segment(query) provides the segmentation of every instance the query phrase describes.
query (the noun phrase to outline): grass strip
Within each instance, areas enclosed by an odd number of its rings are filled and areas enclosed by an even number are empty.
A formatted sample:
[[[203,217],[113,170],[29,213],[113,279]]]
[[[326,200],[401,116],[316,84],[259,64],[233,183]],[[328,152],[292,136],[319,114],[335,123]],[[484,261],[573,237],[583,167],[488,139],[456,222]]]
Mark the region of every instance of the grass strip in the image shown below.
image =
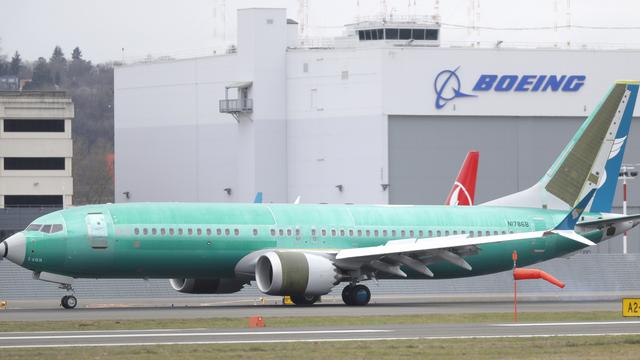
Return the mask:
[[[134,330],[147,329],[175,329],[198,328],[233,329],[247,328],[248,324],[248,318],[226,318],[176,319],[148,320],[79,320],[57,321],[0,321],[0,332],[39,331],[109,330],[130,329]],[[265,324],[269,328],[324,327],[393,325],[439,323],[505,323],[513,321],[513,313],[494,313],[436,314],[410,315],[358,316],[277,317],[265,317]],[[599,311],[595,312],[525,312],[517,314],[519,322],[594,321],[622,320],[620,312],[614,311]]]

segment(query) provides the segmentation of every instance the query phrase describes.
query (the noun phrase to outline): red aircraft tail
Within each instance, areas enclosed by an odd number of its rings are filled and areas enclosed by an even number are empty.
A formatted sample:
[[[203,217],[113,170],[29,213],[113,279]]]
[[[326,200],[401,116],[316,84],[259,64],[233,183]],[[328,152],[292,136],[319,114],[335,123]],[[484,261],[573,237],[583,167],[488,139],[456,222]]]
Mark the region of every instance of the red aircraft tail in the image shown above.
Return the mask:
[[[445,205],[449,205],[453,206],[457,205],[462,206],[469,206],[474,204],[474,198],[479,156],[479,151],[469,151],[460,170],[452,188],[446,200]]]

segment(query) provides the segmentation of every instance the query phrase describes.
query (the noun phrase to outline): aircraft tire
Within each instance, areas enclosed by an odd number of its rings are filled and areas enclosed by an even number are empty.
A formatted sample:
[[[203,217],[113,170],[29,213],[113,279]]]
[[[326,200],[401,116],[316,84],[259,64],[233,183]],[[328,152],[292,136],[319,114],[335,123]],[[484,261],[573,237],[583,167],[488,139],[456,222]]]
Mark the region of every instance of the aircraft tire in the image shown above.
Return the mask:
[[[342,291],[342,298],[343,302],[347,305],[352,305],[351,292],[353,290],[354,286],[350,284],[350,285],[345,286]]]
[[[291,295],[291,300],[295,305],[302,306],[307,306],[312,305],[319,300],[320,296],[304,295]]]
[[[74,309],[77,305],[77,299],[75,296],[71,295],[67,295],[62,297],[61,302],[61,306],[66,309]]]
[[[350,305],[357,306],[363,306],[368,304],[371,298],[371,293],[367,286],[363,285],[355,285],[350,292]]]

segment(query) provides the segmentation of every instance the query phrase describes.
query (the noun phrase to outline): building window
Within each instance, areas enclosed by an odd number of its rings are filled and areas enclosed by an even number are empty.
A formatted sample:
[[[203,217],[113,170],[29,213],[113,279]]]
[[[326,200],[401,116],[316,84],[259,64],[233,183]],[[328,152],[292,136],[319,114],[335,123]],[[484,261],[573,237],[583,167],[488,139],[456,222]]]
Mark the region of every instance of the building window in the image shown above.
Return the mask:
[[[399,32],[399,39],[402,40],[407,40],[411,39],[411,29],[400,29]]]
[[[437,40],[438,38],[438,30],[436,29],[427,29],[425,35],[425,40]]]
[[[65,158],[61,157],[6,157],[4,160],[4,169],[7,170],[65,170]]]
[[[9,208],[12,207],[25,207],[29,206],[48,207],[63,207],[63,195],[5,195],[4,197],[5,207]]]
[[[341,72],[341,80],[348,80],[349,76],[349,72],[345,70]]]
[[[308,63],[303,63],[303,71],[304,73],[308,73],[309,69]]]
[[[4,119],[4,132],[65,132],[65,123],[64,119],[27,119],[29,120],[21,119]]]
[[[398,38],[398,29],[385,29],[385,38],[391,40],[397,40]]]
[[[425,29],[413,29],[412,32],[412,38],[416,40],[424,40],[425,38]]]

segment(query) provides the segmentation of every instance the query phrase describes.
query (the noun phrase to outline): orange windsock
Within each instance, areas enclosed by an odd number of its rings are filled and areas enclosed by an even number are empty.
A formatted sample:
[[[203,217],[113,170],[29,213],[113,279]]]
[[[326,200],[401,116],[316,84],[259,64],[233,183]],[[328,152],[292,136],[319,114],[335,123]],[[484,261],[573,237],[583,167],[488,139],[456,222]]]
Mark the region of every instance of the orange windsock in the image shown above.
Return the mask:
[[[540,279],[546,280],[548,282],[561,288],[565,288],[565,284],[561,281],[549,274],[544,271],[538,269],[534,269],[514,268],[513,274],[514,280]]]

